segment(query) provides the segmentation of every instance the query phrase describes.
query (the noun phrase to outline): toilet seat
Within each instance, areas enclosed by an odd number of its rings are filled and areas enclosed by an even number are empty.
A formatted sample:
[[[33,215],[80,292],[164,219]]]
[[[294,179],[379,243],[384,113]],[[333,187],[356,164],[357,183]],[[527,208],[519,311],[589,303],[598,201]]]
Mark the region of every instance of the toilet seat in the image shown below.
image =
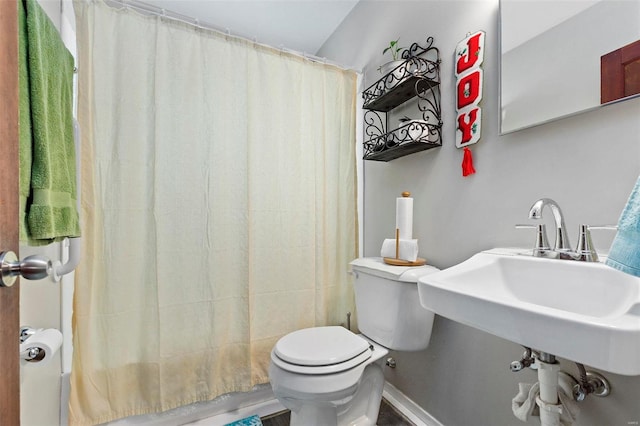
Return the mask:
[[[369,342],[346,329],[338,326],[329,326],[327,327],[317,327],[298,330],[283,337],[276,343],[271,355],[272,361],[281,368],[287,371],[304,374],[328,374],[341,372],[352,368],[368,360],[372,355],[372,348]]]

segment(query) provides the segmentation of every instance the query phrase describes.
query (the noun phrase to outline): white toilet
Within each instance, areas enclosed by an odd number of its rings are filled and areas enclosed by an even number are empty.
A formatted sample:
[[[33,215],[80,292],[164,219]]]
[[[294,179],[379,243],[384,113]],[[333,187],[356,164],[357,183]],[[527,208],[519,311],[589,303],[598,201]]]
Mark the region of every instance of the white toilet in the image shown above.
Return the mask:
[[[388,349],[403,351],[417,351],[427,348],[431,336],[434,314],[420,306],[417,285],[418,278],[439,271],[433,266],[410,267],[391,266],[384,263],[381,258],[360,258],[351,262],[354,278],[354,287],[359,328],[362,334],[357,335],[343,327],[335,326],[309,328],[295,331],[281,338],[272,350],[269,374],[274,395],[287,408],[291,410],[291,426],[375,425],[377,419],[384,383],[382,368]]]

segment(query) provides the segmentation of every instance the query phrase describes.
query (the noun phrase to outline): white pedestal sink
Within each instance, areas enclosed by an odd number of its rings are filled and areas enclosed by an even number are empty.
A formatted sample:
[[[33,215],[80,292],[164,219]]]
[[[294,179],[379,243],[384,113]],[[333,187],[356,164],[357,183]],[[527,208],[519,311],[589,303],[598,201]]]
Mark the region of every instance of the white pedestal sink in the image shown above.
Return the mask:
[[[418,283],[420,299],[422,306],[442,316],[534,349],[617,374],[628,375],[640,375],[640,279],[613,269],[600,262],[595,263],[539,258],[511,253],[506,250],[494,250],[478,253],[466,261],[437,273],[423,277]]]

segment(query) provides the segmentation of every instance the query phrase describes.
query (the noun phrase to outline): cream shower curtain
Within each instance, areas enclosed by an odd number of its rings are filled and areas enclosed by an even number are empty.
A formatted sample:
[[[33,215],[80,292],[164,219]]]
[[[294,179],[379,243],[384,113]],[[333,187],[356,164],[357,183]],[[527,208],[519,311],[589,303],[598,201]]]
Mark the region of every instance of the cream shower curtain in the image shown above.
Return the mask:
[[[118,11],[97,0],[75,2],[79,52],[79,118],[82,131],[82,212],[84,243],[83,261],[77,272],[74,308],[74,352],[70,406],[71,424],[96,424],[124,416],[159,411],[235,391],[245,391],[268,380],[269,353],[277,338],[295,329],[344,322],[346,313],[354,309],[350,279],[346,273],[348,262],[357,255],[355,136],[356,74],[215,33],[125,9]]]

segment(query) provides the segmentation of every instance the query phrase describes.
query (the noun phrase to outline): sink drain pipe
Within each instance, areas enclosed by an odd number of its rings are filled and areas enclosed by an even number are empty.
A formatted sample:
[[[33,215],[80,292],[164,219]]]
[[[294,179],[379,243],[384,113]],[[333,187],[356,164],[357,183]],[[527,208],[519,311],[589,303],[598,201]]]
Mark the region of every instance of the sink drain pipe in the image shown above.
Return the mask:
[[[536,403],[540,409],[540,416],[541,426],[560,426],[560,416],[562,409],[558,399],[558,377],[560,370],[560,365],[556,360],[555,356],[547,353],[541,352],[539,357],[536,361],[538,366],[539,395],[536,399]]]
[[[510,365],[511,372],[517,372],[526,367],[537,370],[539,387],[535,402],[538,407],[541,426],[560,426],[563,410],[568,408],[563,406],[564,402],[560,400],[558,392],[561,388],[565,394],[578,402],[583,401],[588,394],[598,397],[607,397],[611,392],[611,385],[603,375],[593,371],[587,371],[582,364],[576,363],[580,373],[580,382],[570,375],[560,370],[560,364],[554,355],[543,352],[534,352],[526,346],[525,351],[520,361],[513,361]],[[570,410],[567,414],[573,416]]]

